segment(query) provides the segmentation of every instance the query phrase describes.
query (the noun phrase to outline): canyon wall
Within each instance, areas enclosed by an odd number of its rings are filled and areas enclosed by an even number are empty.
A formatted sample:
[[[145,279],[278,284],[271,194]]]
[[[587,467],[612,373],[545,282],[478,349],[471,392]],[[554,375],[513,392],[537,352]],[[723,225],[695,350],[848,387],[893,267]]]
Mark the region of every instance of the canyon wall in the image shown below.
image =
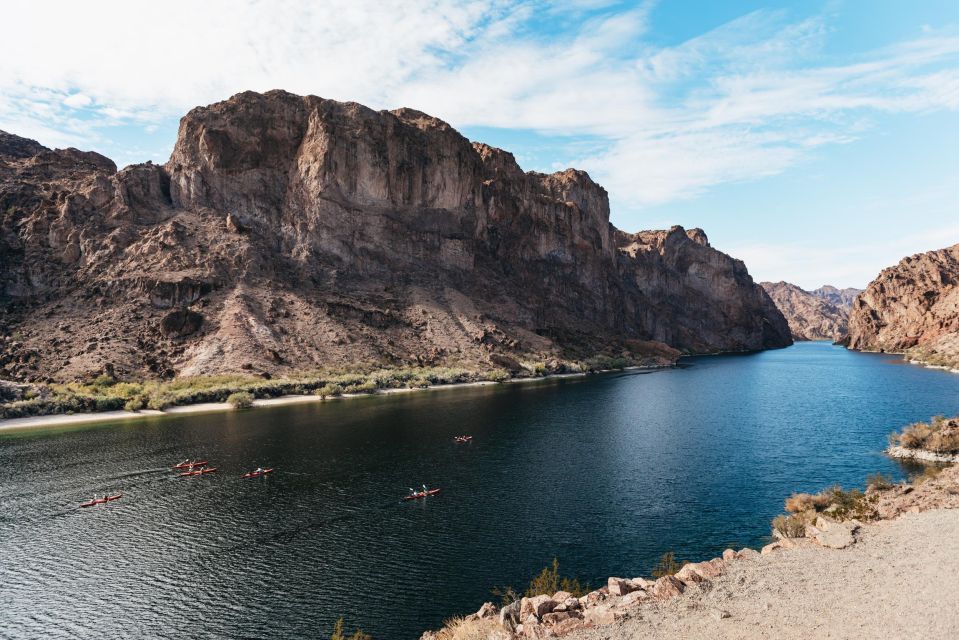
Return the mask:
[[[226,101],[193,110],[182,119],[175,149],[166,165],[142,164],[120,169],[102,155],[70,149],[52,151],[24,138],[2,133],[0,143],[0,379],[67,380],[106,370],[122,377],[164,377],[246,372],[272,375],[355,363],[451,365],[512,368],[529,361],[552,363],[604,354],[651,362],[670,362],[682,351],[693,353],[754,350],[789,345],[786,321],[741,263],[710,247],[701,230],[622,233],[609,224],[608,194],[584,172],[571,169],[549,175],[522,171],[510,153],[468,140],[440,120],[414,110],[374,111],[361,105],[275,91],[239,94]]]
[[[912,359],[941,366],[959,367],[959,244],[946,248],[906,257],[895,266],[884,269],[857,298],[850,313],[848,347],[860,350],[905,353]]]

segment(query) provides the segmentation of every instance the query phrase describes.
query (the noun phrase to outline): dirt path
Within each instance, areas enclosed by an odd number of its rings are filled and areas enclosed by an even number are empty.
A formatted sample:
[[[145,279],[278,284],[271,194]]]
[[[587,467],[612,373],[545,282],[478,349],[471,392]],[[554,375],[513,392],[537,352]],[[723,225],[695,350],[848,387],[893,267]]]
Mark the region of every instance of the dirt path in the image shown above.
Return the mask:
[[[939,509],[864,526],[860,542],[842,551],[819,548],[779,551],[755,559],[733,562],[726,574],[714,580],[709,589],[691,589],[683,596],[658,605],[645,605],[635,610],[631,618],[615,625],[590,629],[566,637],[578,640],[672,639],[699,640],[768,638],[778,640],[959,638],[959,509]]]

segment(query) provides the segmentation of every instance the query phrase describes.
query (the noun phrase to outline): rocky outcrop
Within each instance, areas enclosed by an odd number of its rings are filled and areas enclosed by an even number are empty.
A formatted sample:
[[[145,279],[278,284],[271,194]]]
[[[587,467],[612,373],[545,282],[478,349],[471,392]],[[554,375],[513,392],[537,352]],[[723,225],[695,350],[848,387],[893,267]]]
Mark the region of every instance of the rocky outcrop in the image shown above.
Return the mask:
[[[848,306],[843,302],[850,293],[858,290],[852,289],[839,290],[828,285],[811,292],[786,282],[764,282],[760,284],[766,291],[786,318],[793,340],[824,340],[839,341],[846,335],[848,320]]]
[[[853,349],[908,354],[911,359],[930,364],[951,367],[959,367],[959,244],[948,248],[915,255],[903,259],[898,265],[885,269],[857,298],[850,313],[848,347]]]
[[[374,111],[360,105],[276,92],[245,93],[185,115],[170,162],[117,168],[107,157],[71,149],[53,151],[7,133],[0,142],[0,328],[8,338],[0,345],[0,379],[70,379],[111,367],[119,376],[154,377],[242,372],[273,374],[350,363],[493,366],[495,362],[553,362],[603,354],[644,362],[669,362],[682,350],[693,353],[750,350],[784,346],[790,342],[784,318],[739,262],[711,248],[700,230],[623,234],[610,225],[607,193],[584,172],[571,169],[549,175],[522,171],[510,153],[468,141],[444,122],[415,110]]]

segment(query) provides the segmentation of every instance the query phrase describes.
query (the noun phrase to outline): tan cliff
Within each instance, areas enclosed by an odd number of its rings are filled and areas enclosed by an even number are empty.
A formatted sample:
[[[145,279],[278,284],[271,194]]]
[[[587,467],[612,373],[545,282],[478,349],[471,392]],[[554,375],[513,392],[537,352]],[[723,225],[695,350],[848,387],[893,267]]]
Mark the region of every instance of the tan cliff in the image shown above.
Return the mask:
[[[766,291],[786,318],[794,340],[825,340],[838,341],[846,335],[847,329],[849,307],[859,290],[853,289],[840,290],[828,285],[813,291],[806,291],[795,285],[785,282],[762,282],[761,285]]]
[[[896,265],[883,270],[857,299],[850,313],[848,347],[853,349],[907,354],[910,358],[930,364],[951,367],[959,367],[959,244],[946,248],[906,257]]]
[[[133,378],[249,372],[273,375],[357,362],[512,368],[516,362],[584,358],[601,353],[652,362],[669,362],[680,352],[744,351],[789,345],[787,322],[739,262],[709,247],[701,230],[622,233],[609,224],[608,194],[584,172],[572,169],[548,175],[522,171],[510,153],[469,141],[440,120],[414,110],[374,111],[361,105],[273,91],[239,94],[226,101],[193,110],[182,119],[175,149],[166,165],[140,164],[120,169],[102,155],[70,149],[54,151],[5,133],[0,141],[0,378],[25,380],[70,379],[105,370]]]

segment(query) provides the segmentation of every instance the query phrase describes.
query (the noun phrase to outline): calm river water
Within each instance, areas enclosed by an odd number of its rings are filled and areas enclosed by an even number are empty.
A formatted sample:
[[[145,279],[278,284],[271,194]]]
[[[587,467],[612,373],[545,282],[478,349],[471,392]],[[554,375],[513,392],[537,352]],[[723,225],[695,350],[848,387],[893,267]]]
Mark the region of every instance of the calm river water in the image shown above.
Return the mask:
[[[451,614],[475,611],[495,585],[521,585],[556,556],[563,572],[598,585],[609,575],[646,575],[664,550],[690,560],[712,557],[727,547],[761,546],[784,497],[794,490],[818,490],[834,482],[861,487],[866,474],[878,471],[900,477],[905,469],[881,454],[888,432],[911,421],[959,412],[959,375],[908,365],[891,356],[852,353],[825,343],[803,343],[787,349],[750,355],[692,358],[675,370],[395,395],[240,412],[161,418],[130,423],[0,434],[0,638],[290,638],[327,636],[339,616],[382,639],[416,638]],[[209,458],[220,471],[197,478],[177,478],[168,466],[187,457]],[[398,500],[409,488],[423,483],[443,488],[441,495],[414,504]],[[89,496],[122,490],[124,498],[106,507],[77,508]],[[271,478],[241,481],[239,474],[258,465],[277,467]],[[472,444],[454,445],[452,436],[472,433]]]

